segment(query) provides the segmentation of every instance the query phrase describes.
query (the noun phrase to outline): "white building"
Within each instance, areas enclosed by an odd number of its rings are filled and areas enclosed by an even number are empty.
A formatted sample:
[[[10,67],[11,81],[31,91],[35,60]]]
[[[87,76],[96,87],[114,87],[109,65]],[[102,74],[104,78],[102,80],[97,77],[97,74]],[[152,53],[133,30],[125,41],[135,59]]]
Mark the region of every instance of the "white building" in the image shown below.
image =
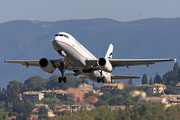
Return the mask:
[[[145,104],[149,102],[150,103],[158,102],[166,104],[168,104],[168,102],[165,98],[155,97],[142,97],[138,99],[138,104],[140,105]]]
[[[36,92],[31,91],[29,92],[23,92],[23,99],[37,100],[42,100],[40,99],[44,98],[44,93],[39,92],[35,91]]]
[[[155,93],[164,93],[164,91],[166,88],[166,86],[162,84],[155,84],[153,85],[147,85],[147,91],[148,91],[154,94]]]

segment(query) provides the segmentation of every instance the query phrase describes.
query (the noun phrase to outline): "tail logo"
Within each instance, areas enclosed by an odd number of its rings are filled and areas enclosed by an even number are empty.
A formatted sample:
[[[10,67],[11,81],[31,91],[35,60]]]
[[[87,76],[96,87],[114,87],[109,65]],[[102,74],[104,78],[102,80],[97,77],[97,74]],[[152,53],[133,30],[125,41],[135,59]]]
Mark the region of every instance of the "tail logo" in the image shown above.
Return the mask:
[[[112,59],[112,54],[114,53],[110,53],[108,58],[111,59]]]

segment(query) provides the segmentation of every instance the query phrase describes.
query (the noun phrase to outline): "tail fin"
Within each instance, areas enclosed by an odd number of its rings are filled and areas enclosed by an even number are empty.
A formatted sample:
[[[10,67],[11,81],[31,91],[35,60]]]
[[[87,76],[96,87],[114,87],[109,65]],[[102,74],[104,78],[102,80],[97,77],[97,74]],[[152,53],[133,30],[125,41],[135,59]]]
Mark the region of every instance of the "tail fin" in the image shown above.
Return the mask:
[[[105,58],[112,59],[113,50],[113,46],[114,45],[110,44],[107,52]]]

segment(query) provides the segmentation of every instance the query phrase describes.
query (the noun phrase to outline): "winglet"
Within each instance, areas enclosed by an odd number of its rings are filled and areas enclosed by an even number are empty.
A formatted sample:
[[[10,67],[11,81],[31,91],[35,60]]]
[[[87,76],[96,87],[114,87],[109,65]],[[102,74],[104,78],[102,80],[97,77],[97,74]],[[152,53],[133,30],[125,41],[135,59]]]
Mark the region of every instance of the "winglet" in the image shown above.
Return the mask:
[[[4,60],[4,64],[6,64],[7,60]]]
[[[177,58],[176,58],[174,60],[176,64],[177,60],[176,62]]]

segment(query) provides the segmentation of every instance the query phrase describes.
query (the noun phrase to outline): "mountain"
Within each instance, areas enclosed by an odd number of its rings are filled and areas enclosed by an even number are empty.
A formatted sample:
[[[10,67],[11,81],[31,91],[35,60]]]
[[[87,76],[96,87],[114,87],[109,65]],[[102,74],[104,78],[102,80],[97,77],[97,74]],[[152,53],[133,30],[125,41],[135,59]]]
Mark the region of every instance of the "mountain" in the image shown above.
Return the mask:
[[[43,57],[54,59],[61,58],[52,47],[52,39],[55,34],[62,31],[69,33],[73,36],[98,58],[104,56],[110,43],[114,44],[114,49],[113,58],[119,58],[123,59],[130,58],[140,58],[144,59],[147,58],[151,59],[156,58],[177,58],[178,62],[180,58],[179,56],[180,44],[180,18],[166,19],[156,18],[139,20],[128,22],[121,22],[110,19],[103,18],[101,19],[75,20],[70,20],[51,22],[21,20],[12,21],[0,24],[0,75],[1,87],[5,87],[9,82],[15,79],[19,81],[25,81],[29,77],[33,75],[40,75],[45,78],[49,77],[53,74],[48,74],[44,72],[38,67],[29,67],[28,70],[25,66],[14,64],[8,64],[4,65],[3,62],[5,60],[38,60]],[[156,65],[152,65],[148,68],[147,66],[142,66],[130,67],[128,70],[126,67],[118,68],[113,72],[113,74],[126,75],[137,75],[142,76],[145,72],[150,78],[150,76],[154,77],[157,71],[161,75],[173,68],[174,62],[168,62],[166,63],[157,63]],[[56,70],[54,74],[61,74]],[[136,80],[135,83],[138,83],[142,80]]]

